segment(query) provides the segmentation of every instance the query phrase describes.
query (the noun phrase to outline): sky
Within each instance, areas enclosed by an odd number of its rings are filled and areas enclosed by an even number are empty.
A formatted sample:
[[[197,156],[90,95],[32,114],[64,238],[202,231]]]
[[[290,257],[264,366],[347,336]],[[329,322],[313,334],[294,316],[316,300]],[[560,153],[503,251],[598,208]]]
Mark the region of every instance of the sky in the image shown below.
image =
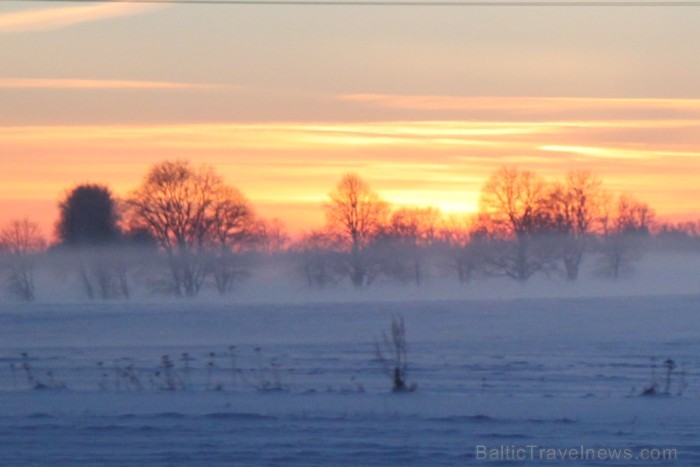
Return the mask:
[[[21,216],[36,220],[49,235],[57,216],[57,201],[74,185],[87,182],[108,184],[119,197],[126,197],[139,184],[151,165],[167,159],[184,159],[212,166],[231,184],[243,191],[263,216],[282,218],[293,232],[319,226],[323,220],[321,204],[344,172],[356,172],[391,203],[438,207],[447,213],[465,214],[477,209],[480,186],[503,164],[536,171],[553,180],[569,170],[593,170],[610,190],[630,193],[651,204],[664,219],[700,219],[700,7],[403,7],[224,5],[166,5],[115,3],[0,2],[0,225]]]

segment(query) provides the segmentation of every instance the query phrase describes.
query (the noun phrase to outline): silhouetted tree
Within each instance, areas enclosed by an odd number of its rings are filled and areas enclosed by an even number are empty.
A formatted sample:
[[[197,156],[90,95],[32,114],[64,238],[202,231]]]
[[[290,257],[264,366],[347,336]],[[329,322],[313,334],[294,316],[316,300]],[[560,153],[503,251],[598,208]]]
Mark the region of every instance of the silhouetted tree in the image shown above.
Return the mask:
[[[149,249],[150,248],[157,248],[157,241],[151,233],[148,228],[137,225],[131,225],[124,231],[123,236],[124,240],[127,245]]]
[[[70,190],[59,204],[60,215],[56,230],[60,245],[66,255],[64,259],[70,267],[76,271],[84,293],[89,299],[100,298],[105,299],[128,298],[129,292],[127,280],[128,259],[116,249],[122,248],[124,240],[119,223],[121,219],[118,203],[108,186],[96,184],[81,184]]]
[[[423,282],[426,274],[426,258],[430,249],[436,241],[441,214],[438,209],[430,207],[425,208],[409,207],[402,207],[393,212],[387,229],[387,233],[394,243],[394,249],[406,265],[402,268],[409,271],[413,282],[418,286]]]
[[[232,255],[252,231],[251,223],[255,220],[250,206],[240,192],[223,184],[219,176],[211,169],[205,167],[195,170],[186,161],[166,161],[155,166],[150,170],[142,184],[128,199],[132,224],[145,227],[166,255],[170,272],[170,279],[165,288],[179,295],[191,297],[199,292],[210,274],[215,276],[217,287],[220,291],[228,290],[235,275],[231,266]]]
[[[544,270],[551,260],[545,248],[539,248],[535,243],[538,235],[549,230],[551,221],[547,204],[547,193],[545,181],[534,173],[513,168],[504,167],[493,173],[482,189],[480,202],[482,218],[488,220],[490,230],[503,233],[507,242],[503,242],[502,247],[495,251],[499,254],[489,259],[494,270],[519,281],[526,281],[536,272]],[[512,242],[513,248],[509,248]]]
[[[25,219],[12,222],[0,232],[0,251],[5,252],[8,291],[13,295],[24,301],[35,301],[34,265],[34,256],[45,248],[46,243],[41,234],[38,225]]]
[[[668,249],[684,251],[697,251],[700,247],[700,222],[685,221],[676,223],[666,222],[658,224],[656,232],[656,238],[659,246]]]
[[[269,255],[277,254],[283,252],[290,242],[290,237],[283,221],[276,218],[275,219],[265,220],[259,220],[260,240],[260,245],[263,252]]]
[[[298,264],[309,288],[322,288],[339,283],[346,274],[346,270],[343,251],[344,243],[340,236],[326,231],[311,231],[303,236],[292,248],[298,257]]]
[[[590,172],[582,171],[570,171],[566,176],[563,182],[556,183],[550,195],[551,218],[556,227],[556,231],[562,236],[561,253],[567,279],[574,280],[578,278],[580,266],[591,235],[594,230],[596,221],[600,218],[602,206],[602,198],[601,181]]]
[[[648,204],[639,201],[630,195],[623,195],[619,197],[617,204],[616,215],[612,220],[612,227],[614,231],[626,234],[638,235],[647,237],[650,235],[652,226],[655,220],[655,214],[652,208]]]
[[[642,257],[641,244],[649,238],[655,216],[654,212],[648,204],[639,201],[629,195],[621,195],[615,203],[611,197],[606,204],[602,218],[601,216],[602,232],[601,251],[602,255],[598,269],[602,274],[617,278],[632,271],[633,263]]]
[[[262,241],[263,234],[260,223],[256,222],[251,205],[241,192],[231,187],[221,186],[216,189],[210,211],[208,215],[210,218],[211,266],[216,288],[219,293],[223,294],[231,290],[235,282],[242,278],[247,277],[248,273],[240,262],[240,255],[246,247]]]
[[[367,285],[368,274],[367,259],[365,255],[365,249],[380,230],[385,223],[388,213],[388,205],[362,180],[356,174],[346,174],[329,195],[330,201],[324,205],[329,230],[339,234],[344,241],[349,255],[348,271],[351,281],[357,289]]]
[[[443,225],[440,234],[440,238],[444,245],[451,269],[455,271],[460,285],[464,285],[478,277],[489,275],[498,275],[501,271],[492,271],[494,259],[498,257],[499,243],[508,242],[504,239],[504,234],[493,230],[493,226],[488,218],[475,217],[468,219],[449,218]]]
[[[89,246],[110,244],[118,240],[120,236],[120,230],[118,226],[119,216],[116,202],[110,190],[106,186],[95,184],[83,184],[77,186],[68,192],[63,200],[59,203],[60,217],[57,226],[57,235],[61,244],[68,246]]]
[[[451,215],[444,219],[439,229],[438,233],[441,249],[441,258],[444,262],[446,269],[451,272],[455,272],[460,285],[464,285],[470,279],[465,272],[459,257],[461,251],[469,242],[469,232],[467,219],[462,217]]]
[[[197,294],[204,283],[207,267],[205,260],[207,237],[210,233],[210,211],[214,203],[217,188],[222,182],[211,170],[202,169],[198,171],[191,168],[188,162],[180,161],[166,161],[151,168],[142,184],[132,195],[127,202],[131,208],[132,221],[147,228],[158,244],[166,253],[172,279],[167,287],[177,295],[193,296]]]

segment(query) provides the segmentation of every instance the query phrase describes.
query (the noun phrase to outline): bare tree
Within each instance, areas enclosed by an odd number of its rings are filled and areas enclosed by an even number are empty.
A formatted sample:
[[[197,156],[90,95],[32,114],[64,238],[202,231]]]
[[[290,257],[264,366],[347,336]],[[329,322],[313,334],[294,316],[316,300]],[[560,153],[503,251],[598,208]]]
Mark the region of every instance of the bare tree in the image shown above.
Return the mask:
[[[621,195],[615,203],[610,196],[603,210],[604,214],[601,216],[602,232],[601,251],[602,255],[599,264],[599,270],[602,274],[617,278],[632,271],[634,262],[640,259],[642,250],[641,245],[650,235],[655,216],[653,209],[647,204],[639,201],[629,195]]]
[[[461,252],[469,242],[469,231],[467,219],[451,215],[443,220],[438,232],[438,238],[440,242],[441,250],[441,257],[447,270],[455,272],[460,285],[464,285],[471,279],[471,275],[467,272],[461,259]]]
[[[588,171],[569,171],[565,177],[564,181],[555,184],[550,195],[550,200],[552,212],[551,217],[563,239],[561,253],[567,279],[572,281],[577,279],[584,254],[594,230],[596,221],[601,215],[602,194],[601,181]]]
[[[438,209],[430,207],[425,208],[409,207],[402,207],[392,213],[388,228],[389,235],[397,244],[399,254],[405,257],[408,264],[407,269],[411,271],[412,279],[416,286],[420,286],[426,276],[426,262],[427,250],[434,245],[437,238],[438,228],[442,216]]]
[[[268,255],[272,255],[281,253],[286,249],[290,242],[290,238],[285,223],[280,219],[275,218],[268,220],[263,220],[259,221],[262,251]]]
[[[91,300],[98,297],[104,300],[118,298],[125,292],[124,298],[128,298],[128,289],[126,286],[125,275],[118,274],[125,270],[115,259],[120,255],[113,250],[105,247],[93,248],[85,248],[78,251],[76,256],[78,273],[86,296]],[[75,250],[70,253],[75,253]]]
[[[216,191],[221,181],[211,170],[203,169],[197,171],[191,168],[188,162],[181,161],[166,161],[155,166],[150,170],[141,186],[134,192],[128,201],[135,223],[142,225],[148,229],[166,254],[171,274],[172,291],[178,295],[193,296],[197,294],[203,285],[206,275],[205,248],[210,226],[209,212],[213,205]]]
[[[324,231],[311,231],[303,236],[292,248],[298,258],[299,267],[309,288],[322,288],[339,283],[346,274],[346,269],[342,251],[343,247],[343,241],[338,235]]]
[[[439,227],[437,236],[439,243],[440,257],[447,270],[456,274],[460,285],[465,285],[473,279],[479,269],[483,267],[483,255],[484,249],[480,248],[478,230],[473,219],[451,215],[442,220]]]
[[[215,273],[217,286],[220,291],[228,289],[235,276],[231,274],[230,255],[240,247],[249,234],[250,225],[254,218],[250,206],[243,196],[235,189],[225,186],[219,176],[210,168],[193,169],[186,161],[166,161],[153,167],[142,184],[132,195],[128,201],[131,210],[132,224],[146,229],[166,254],[170,271],[169,289],[176,294],[190,297],[198,294],[210,273]],[[213,266],[212,257],[220,261]]]
[[[648,236],[651,232],[655,219],[655,211],[646,203],[639,201],[630,195],[623,195],[618,199],[617,206],[617,215],[614,221],[614,229],[619,232],[644,236]]]
[[[248,273],[241,263],[241,255],[246,248],[260,240],[260,233],[251,205],[241,192],[234,188],[221,185],[216,191],[210,214],[211,218],[210,228],[211,232],[211,266],[216,288],[219,293],[223,294],[231,290],[235,282],[242,278],[247,277]]]
[[[124,239],[111,245],[89,245],[80,247],[60,248],[55,251],[57,257],[61,259],[61,265],[77,273],[77,278],[83,292],[88,299],[93,300],[98,298],[103,300],[122,299],[130,299],[131,293],[130,276],[149,255],[149,249],[132,244],[128,239]]]
[[[488,219],[492,231],[505,233],[506,238],[501,240],[513,241],[513,248],[500,248],[497,256],[490,259],[494,270],[519,281],[526,281],[535,273],[548,267],[551,258],[537,254],[547,251],[541,247],[538,252],[534,244],[539,234],[549,227],[550,220],[547,205],[547,192],[545,182],[533,172],[504,167],[494,173],[482,188],[480,201],[482,218]],[[503,247],[508,247],[510,243],[504,243]]]
[[[657,224],[655,231],[655,238],[660,247],[677,251],[696,251],[700,245],[700,222],[686,221],[677,223],[669,222],[664,222]]]
[[[6,251],[8,272],[7,283],[9,292],[24,301],[35,301],[34,267],[34,256],[45,248],[46,243],[42,236],[38,225],[26,219],[13,221],[0,232],[0,250]]]
[[[344,241],[349,254],[348,269],[350,278],[356,289],[367,285],[368,276],[367,259],[364,254],[366,248],[385,223],[388,213],[388,205],[362,180],[356,174],[346,174],[329,195],[330,201],[324,205],[329,229],[339,234]]]

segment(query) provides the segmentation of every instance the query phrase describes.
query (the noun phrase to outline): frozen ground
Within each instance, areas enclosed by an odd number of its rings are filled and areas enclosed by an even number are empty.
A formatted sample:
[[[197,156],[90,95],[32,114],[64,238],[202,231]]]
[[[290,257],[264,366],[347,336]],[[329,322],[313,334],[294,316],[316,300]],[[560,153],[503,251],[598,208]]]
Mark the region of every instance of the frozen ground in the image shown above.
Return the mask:
[[[296,304],[185,304],[0,305],[0,465],[462,465],[475,463],[478,444],[493,450],[500,447],[585,448],[631,449],[635,458],[646,448],[676,448],[679,465],[700,465],[700,425],[700,296],[677,295],[636,298],[552,298],[505,300]],[[414,394],[393,394],[374,356],[374,343],[396,313],[404,316],[409,344],[410,380],[420,385]],[[671,396],[641,397],[637,395],[652,381],[652,358],[656,358],[656,378],[663,389],[666,376],[661,363],[671,357],[678,365],[672,376]],[[26,364],[36,384],[66,388],[31,389]],[[615,465],[593,459],[577,465]],[[683,378],[688,386],[680,397],[675,395]],[[170,370],[161,362],[164,354],[173,362]],[[649,465],[639,459],[619,464]]]

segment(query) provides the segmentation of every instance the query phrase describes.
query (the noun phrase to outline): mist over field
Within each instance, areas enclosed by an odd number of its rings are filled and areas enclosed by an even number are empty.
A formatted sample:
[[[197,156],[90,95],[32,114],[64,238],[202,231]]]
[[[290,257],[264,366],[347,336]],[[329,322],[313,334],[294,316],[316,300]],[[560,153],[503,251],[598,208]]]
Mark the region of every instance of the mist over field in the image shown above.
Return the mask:
[[[431,265],[420,287],[411,282],[382,279],[359,291],[348,282],[342,282],[321,288],[309,286],[299,266],[298,258],[286,255],[248,259],[249,265],[244,276],[225,294],[220,294],[211,283],[195,297],[183,298],[156,288],[157,279],[167,275],[167,271],[159,268],[157,259],[147,252],[111,250],[102,250],[97,257],[100,265],[130,265],[124,279],[129,295],[100,296],[97,290],[99,285],[96,277],[89,277],[96,287],[92,299],[86,294],[83,270],[86,255],[68,254],[38,258],[34,265],[35,302],[39,304],[64,303],[110,303],[126,305],[130,303],[216,303],[220,304],[259,303],[290,303],[443,300],[580,297],[608,297],[681,295],[700,293],[700,253],[693,251],[658,251],[645,254],[625,276],[616,279],[600,274],[594,259],[583,265],[580,277],[573,283],[558,273],[536,276],[523,283],[507,277],[475,277],[462,285],[448,264]],[[22,306],[22,301],[6,290],[0,297],[3,307]]]
[[[0,466],[291,466],[638,465],[700,465],[700,80],[698,2],[645,0],[499,1],[335,1],[125,0],[97,4],[16,0],[0,3],[0,37],[4,40],[0,73]]]
[[[156,163],[126,200],[117,199],[108,186],[86,183],[72,188],[60,202],[54,240],[48,241],[37,224],[25,217],[0,228],[0,392],[7,404],[0,408],[1,464],[129,464],[248,465],[458,465],[475,461],[583,461],[595,466],[599,460],[699,460],[700,452],[694,442],[700,405],[698,300],[700,224],[658,222],[653,207],[631,195],[607,192],[593,173],[575,170],[550,181],[531,171],[506,166],[494,171],[482,187],[479,212],[470,217],[447,216],[435,207],[396,206],[386,202],[357,173],[344,174],[321,205],[327,224],[292,237],[279,219],[262,219],[244,195],[210,168],[179,160]]]
[[[213,465],[447,465],[516,460],[527,464],[576,461],[584,465],[641,461],[665,465],[675,460],[690,464],[700,461],[696,440],[700,410],[700,276],[696,236],[628,235],[589,238],[572,280],[562,260],[568,237],[532,236],[519,246],[517,241],[407,243],[390,237],[364,245],[361,257],[324,237],[283,249],[258,246],[221,255],[220,250],[186,248],[176,255],[148,240],[26,250],[29,255],[3,255],[2,270],[7,281],[0,303],[0,392],[5,402],[0,409],[0,461],[5,465],[99,464],[104,465]],[[16,232],[31,234],[31,223],[18,223]]]

